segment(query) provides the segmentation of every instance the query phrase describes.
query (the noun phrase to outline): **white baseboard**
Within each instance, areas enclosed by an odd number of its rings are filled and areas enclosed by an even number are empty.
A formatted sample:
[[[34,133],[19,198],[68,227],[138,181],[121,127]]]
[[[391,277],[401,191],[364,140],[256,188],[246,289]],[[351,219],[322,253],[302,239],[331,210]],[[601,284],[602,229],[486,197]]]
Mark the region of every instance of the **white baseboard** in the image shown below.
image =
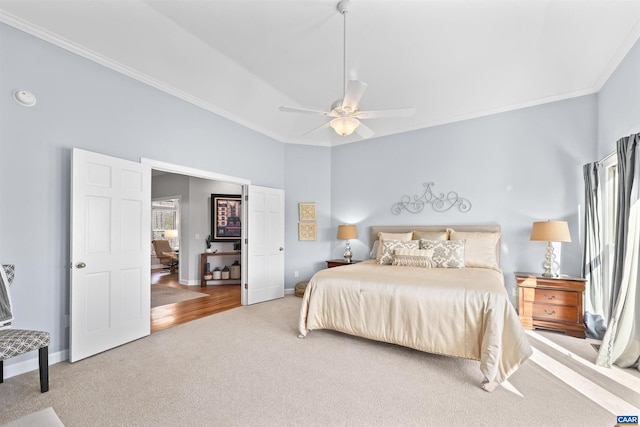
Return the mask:
[[[4,379],[8,378],[39,369],[38,351],[30,352],[33,356],[29,359],[16,363],[10,364],[10,359],[4,361]],[[49,359],[48,357],[49,366],[56,364],[62,361],[68,360],[68,350],[65,350],[53,353],[49,353]]]

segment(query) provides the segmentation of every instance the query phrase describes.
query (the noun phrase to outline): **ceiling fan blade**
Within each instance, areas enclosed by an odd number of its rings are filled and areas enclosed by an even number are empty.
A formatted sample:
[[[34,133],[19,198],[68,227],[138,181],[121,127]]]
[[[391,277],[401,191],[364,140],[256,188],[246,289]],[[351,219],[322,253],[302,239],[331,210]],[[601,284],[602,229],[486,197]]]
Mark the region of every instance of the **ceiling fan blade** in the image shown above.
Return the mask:
[[[352,111],[357,109],[359,102],[368,86],[366,83],[356,80],[350,80],[347,85],[342,105],[342,109],[346,109],[348,106]]]
[[[389,117],[402,117],[411,116],[415,114],[415,108],[410,107],[408,108],[401,108],[380,110],[360,111],[353,116],[359,119],[384,118]]]
[[[305,136],[313,132],[326,128],[330,127],[330,122],[327,122],[323,124],[310,130],[302,135],[303,136]]]
[[[358,127],[357,127],[355,131],[358,135],[364,139],[366,139],[371,137],[376,133],[370,129],[370,128],[366,126],[361,122],[360,123]]]
[[[322,115],[332,117],[336,117],[336,114],[333,112],[328,112],[316,110],[307,109],[294,107],[281,106],[279,109],[280,111],[287,112],[310,114]]]

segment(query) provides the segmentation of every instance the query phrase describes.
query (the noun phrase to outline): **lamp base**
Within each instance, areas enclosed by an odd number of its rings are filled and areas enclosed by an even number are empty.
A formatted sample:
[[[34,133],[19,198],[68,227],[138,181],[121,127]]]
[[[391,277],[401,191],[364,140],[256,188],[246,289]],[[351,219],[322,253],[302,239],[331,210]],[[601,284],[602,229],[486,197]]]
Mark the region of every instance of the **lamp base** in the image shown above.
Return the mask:
[[[346,241],[345,251],[343,255],[344,260],[349,263],[351,263],[352,255],[351,249],[350,246],[349,241]]]
[[[549,242],[546,249],[546,253],[545,260],[542,264],[544,270],[542,274],[543,277],[549,277],[551,278],[560,276],[558,275],[559,268],[559,263],[555,260],[556,256],[554,252],[554,248],[551,242]]]

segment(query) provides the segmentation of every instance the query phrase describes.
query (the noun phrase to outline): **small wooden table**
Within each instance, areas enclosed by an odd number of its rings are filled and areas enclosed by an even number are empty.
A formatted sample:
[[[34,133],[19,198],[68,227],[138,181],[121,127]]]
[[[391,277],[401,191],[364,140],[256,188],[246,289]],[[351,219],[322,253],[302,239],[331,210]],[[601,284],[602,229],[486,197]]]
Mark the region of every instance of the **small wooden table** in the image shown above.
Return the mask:
[[[519,317],[524,329],[540,328],[563,332],[568,335],[580,338],[585,338],[585,329],[583,321],[583,295],[586,279],[564,275],[556,277],[544,277],[538,274],[533,273],[515,272],[518,286],[518,299]]]
[[[216,252],[212,253],[201,253],[200,268],[200,287],[207,287],[207,280],[204,279],[205,268],[208,258],[212,256],[221,257],[219,256],[226,257],[235,257],[240,258],[240,252]],[[230,279],[211,279],[209,280],[222,281],[240,281],[240,279],[234,279],[228,278]]]
[[[353,260],[353,259],[349,262],[344,259],[335,259],[331,260],[327,260],[326,262],[327,264],[327,268],[331,268],[340,266],[353,264],[361,262],[363,260]]]

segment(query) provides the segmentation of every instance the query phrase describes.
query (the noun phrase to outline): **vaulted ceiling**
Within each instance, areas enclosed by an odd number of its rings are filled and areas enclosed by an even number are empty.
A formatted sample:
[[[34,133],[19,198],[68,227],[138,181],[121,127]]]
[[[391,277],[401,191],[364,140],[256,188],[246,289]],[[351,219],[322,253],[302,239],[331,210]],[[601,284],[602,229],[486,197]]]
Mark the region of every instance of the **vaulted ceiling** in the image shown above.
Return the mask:
[[[280,112],[282,105],[329,111],[333,102],[343,97],[343,16],[337,11],[337,0],[0,0],[0,20],[5,22],[283,142],[331,146],[361,139],[356,134],[342,138],[328,128],[303,135],[329,119],[322,116]],[[414,107],[417,111],[412,117],[368,119],[365,124],[375,132],[374,138],[597,92],[640,36],[640,0],[351,0],[347,17],[347,78],[362,80],[369,85],[359,105],[362,110]]]

